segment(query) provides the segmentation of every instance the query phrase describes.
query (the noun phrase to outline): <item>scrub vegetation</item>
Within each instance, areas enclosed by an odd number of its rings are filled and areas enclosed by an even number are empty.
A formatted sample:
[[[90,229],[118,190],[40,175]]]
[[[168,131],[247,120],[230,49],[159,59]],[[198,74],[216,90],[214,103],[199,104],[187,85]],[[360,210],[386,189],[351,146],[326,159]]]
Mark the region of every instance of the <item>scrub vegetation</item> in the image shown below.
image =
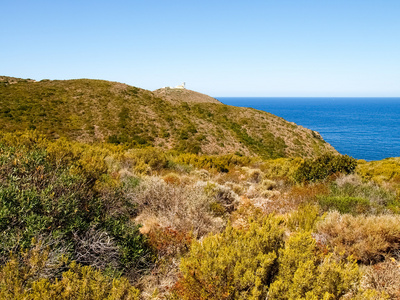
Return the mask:
[[[317,134],[312,131],[288,122],[269,113],[247,108],[242,108],[225,105],[210,97],[188,90],[178,91],[165,95],[158,90],[153,92],[120,83],[86,79],[57,81],[43,80],[39,82],[2,76],[0,80],[0,127],[9,132],[28,129],[36,129],[52,139],[62,137],[85,142],[107,142],[115,144],[122,144],[128,147],[143,147],[152,146],[157,148],[197,154],[221,154],[236,153],[249,156],[257,155],[265,158],[292,157],[310,157],[327,152],[337,152]]]
[[[159,147],[151,143],[121,142],[110,139],[83,138],[82,131],[74,135],[61,120],[51,133],[44,128],[45,120],[35,129],[24,128],[25,120],[36,117],[21,113],[19,123],[4,125],[0,137],[0,299],[284,299],[400,299],[400,203],[398,174],[400,167],[396,158],[375,162],[360,161],[334,153],[315,153],[311,156],[276,157],[260,155],[233,152],[211,153]],[[127,105],[117,124],[129,126],[131,110]],[[2,85],[7,88],[21,84],[41,84],[10,79]],[[243,124],[233,130],[244,137]],[[185,136],[177,127],[169,133]],[[161,136],[156,131],[154,141]]]

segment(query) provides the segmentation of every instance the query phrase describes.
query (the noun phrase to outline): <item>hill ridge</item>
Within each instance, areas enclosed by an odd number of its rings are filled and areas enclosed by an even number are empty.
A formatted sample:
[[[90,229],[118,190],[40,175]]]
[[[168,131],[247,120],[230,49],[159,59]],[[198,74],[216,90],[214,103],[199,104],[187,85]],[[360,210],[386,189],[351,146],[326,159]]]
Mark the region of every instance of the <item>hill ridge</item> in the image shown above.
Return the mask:
[[[19,81],[14,84],[0,84],[0,125],[3,130],[8,131],[35,129],[46,134],[51,138],[65,137],[83,142],[107,142],[126,145],[128,147],[141,147],[152,146],[167,150],[209,154],[220,154],[235,153],[241,155],[256,155],[266,158],[289,157],[313,157],[327,152],[337,153],[333,147],[324,141],[318,133],[294,124],[270,113],[249,108],[228,106],[209,96],[191,90],[166,90],[160,89],[153,92],[126,84],[101,80],[81,79],[71,80],[44,80],[35,82],[24,80]]]

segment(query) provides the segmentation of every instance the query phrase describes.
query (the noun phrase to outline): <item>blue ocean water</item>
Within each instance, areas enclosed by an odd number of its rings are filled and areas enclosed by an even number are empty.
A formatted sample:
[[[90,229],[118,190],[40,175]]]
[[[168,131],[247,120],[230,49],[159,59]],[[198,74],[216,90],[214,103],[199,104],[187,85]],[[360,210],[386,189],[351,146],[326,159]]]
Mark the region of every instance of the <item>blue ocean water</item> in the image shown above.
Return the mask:
[[[250,107],[261,110],[266,111],[302,126],[319,132],[326,141],[342,154],[346,154],[358,159],[364,159],[368,161],[400,156],[400,98],[289,98],[217,97],[218,100],[225,104],[244,107]]]

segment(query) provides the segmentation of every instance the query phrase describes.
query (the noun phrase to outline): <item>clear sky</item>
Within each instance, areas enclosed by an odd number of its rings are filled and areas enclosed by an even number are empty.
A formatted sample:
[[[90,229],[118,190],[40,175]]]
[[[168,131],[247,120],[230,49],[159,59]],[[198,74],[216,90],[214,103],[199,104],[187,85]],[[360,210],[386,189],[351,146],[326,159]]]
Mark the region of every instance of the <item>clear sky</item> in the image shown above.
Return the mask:
[[[208,1],[143,0],[123,1],[81,0],[49,1],[33,0],[3,1],[0,5],[0,75],[37,79],[61,79],[84,78],[102,79],[122,82],[150,90],[165,86],[174,86],[186,81],[187,88],[217,97],[221,96],[385,96],[400,97],[400,0],[312,0]]]

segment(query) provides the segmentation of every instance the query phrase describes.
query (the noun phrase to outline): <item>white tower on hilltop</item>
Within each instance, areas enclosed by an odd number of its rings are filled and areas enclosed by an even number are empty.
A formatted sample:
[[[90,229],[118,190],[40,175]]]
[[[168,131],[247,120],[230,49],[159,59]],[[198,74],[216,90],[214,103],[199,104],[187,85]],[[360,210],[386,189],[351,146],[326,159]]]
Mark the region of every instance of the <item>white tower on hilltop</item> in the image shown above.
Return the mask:
[[[185,89],[185,82],[182,83],[182,84],[175,87],[175,89]]]

